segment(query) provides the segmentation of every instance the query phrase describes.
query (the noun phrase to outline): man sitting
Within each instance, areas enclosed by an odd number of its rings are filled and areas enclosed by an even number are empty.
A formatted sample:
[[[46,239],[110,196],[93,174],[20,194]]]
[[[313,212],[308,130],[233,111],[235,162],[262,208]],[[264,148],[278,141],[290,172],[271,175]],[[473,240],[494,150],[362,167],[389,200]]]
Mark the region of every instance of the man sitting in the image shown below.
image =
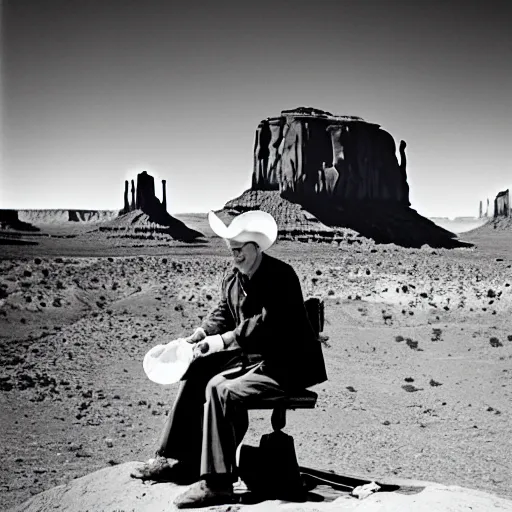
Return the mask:
[[[133,476],[137,478],[171,481],[178,483],[197,482],[175,500],[177,508],[200,507],[229,503],[233,500],[233,482],[237,481],[235,453],[248,428],[248,405],[255,399],[284,397],[294,389],[307,387],[326,381],[326,375],[320,348],[307,316],[299,279],[290,265],[265,253],[277,239],[277,225],[271,215],[261,211],[251,211],[238,215],[228,227],[211,211],[208,217],[212,230],[225,240],[233,258],[233,269],[223,278],[219,303],[188,340],[195,344],[194,351],[195,358],[181,383],[174,405],[163,430],[156,458],[149,461]]]

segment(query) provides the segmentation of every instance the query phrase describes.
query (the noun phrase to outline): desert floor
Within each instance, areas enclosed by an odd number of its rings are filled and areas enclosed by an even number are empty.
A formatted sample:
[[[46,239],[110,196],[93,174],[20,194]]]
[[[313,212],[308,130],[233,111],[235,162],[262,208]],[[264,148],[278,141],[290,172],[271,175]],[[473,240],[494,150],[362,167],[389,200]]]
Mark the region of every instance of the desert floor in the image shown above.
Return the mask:
[[[286,432],[294,436],[299,462],[304,466],[384,480],[389,477],[418,479],[470,487],[512,499],[512,271],[512,232],[480,229],[460,237],[477,245],[471,249],[407,249],[360,240],[338,246],[279,242],[269,252],[291,263],[301,278],[304,294],[325,299],[328,345],[323,348],[330,380],[314,388],[320,395],[316,409],[289,412]],[[142,370],[142,357],[151,346],[190,333],[215,302],[222,273],[230,264],[222,242],[209,238],[200,244],[158,243],[136,244],[126,239],[107,239],[92,231],[73,238],[62,238],[65,228],[52,226],[54,237],[34,236],[37,245],[0,245],[0,336],[2,371],[0,382],[0,420],[2,464],[0,468],[0,510],[17,504],[34,494],[106,466],[151,457],[177,387],[164,388],[149,381]],[[252,411],[247,443],[256,444],[261,434],[270,431],[269,411]]]

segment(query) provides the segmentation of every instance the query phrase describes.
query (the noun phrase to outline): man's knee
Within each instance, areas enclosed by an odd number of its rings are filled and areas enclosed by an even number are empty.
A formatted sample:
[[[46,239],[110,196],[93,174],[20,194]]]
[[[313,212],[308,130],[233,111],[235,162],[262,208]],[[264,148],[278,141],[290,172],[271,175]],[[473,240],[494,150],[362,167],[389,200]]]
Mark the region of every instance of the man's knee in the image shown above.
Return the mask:
[[[205,389],[205,396],[207,401],[211,396],[213,392],[217,393],[217,395],[222,388],[225,380],[226,382],[226,378],[222,375],[217,375],[210,379],[210,380],[207,384],[206,388]]]
[[[206,398],[208,400],[214,392],[218,398],[219,397],[221,401],[225,403],[229,401],[232,402],[237,402],[241,400],[244,394],[241,391],[242,383],[235,379],[233,380],[221,376],[217,376],[210,380],[206,389]]]

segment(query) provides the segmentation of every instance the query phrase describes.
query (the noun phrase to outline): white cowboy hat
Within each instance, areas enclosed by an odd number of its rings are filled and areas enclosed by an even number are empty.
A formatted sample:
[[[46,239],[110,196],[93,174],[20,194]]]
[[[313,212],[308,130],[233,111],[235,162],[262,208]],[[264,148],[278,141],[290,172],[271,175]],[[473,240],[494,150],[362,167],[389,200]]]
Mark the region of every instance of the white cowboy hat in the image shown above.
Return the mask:
[[[212,210],[208,215],[208,220],[211,228],[215,234],[224,239],[243,243],[254,242],[264,251],[270,248],[277,238],[278,232],[277,224],[273,217],[269,214],[260,210],[255,210],[243,213],[234,218],[228,227]]]
[[[155,383],[164,385],[173,384],[179,381],[184,375],[193,359],[193,345],[182,339],[176,339],[165,345],[157,345],[148,351],[145,356],[143,362],[143,368],[148,378]]]

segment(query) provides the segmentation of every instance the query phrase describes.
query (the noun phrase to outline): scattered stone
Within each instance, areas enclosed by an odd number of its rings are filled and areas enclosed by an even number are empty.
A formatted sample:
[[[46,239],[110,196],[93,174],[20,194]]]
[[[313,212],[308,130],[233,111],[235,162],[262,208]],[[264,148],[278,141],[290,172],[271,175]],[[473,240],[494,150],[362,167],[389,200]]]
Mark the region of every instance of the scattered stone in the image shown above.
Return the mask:
[[[412,338],[406,338],[406,343],[411,349],[420,351],[421,349],[418,348],[419,344],[419,342],[411,339]]]
[[[491,346],[496,348],[497,347],[502,347],[503,345],[499,340],[499,339],[495,337],[491,337],[490,340],[490,344]]]
[[[405,390],[403,391],[410,392],[416,392],[424,389],[420,388],[417,388],[413,385],[409,384],[405,385],[400,386]]]
[[[93,456],[89,453],[81,449],[75,452],[75,457],[80,458],[89,458]]]

